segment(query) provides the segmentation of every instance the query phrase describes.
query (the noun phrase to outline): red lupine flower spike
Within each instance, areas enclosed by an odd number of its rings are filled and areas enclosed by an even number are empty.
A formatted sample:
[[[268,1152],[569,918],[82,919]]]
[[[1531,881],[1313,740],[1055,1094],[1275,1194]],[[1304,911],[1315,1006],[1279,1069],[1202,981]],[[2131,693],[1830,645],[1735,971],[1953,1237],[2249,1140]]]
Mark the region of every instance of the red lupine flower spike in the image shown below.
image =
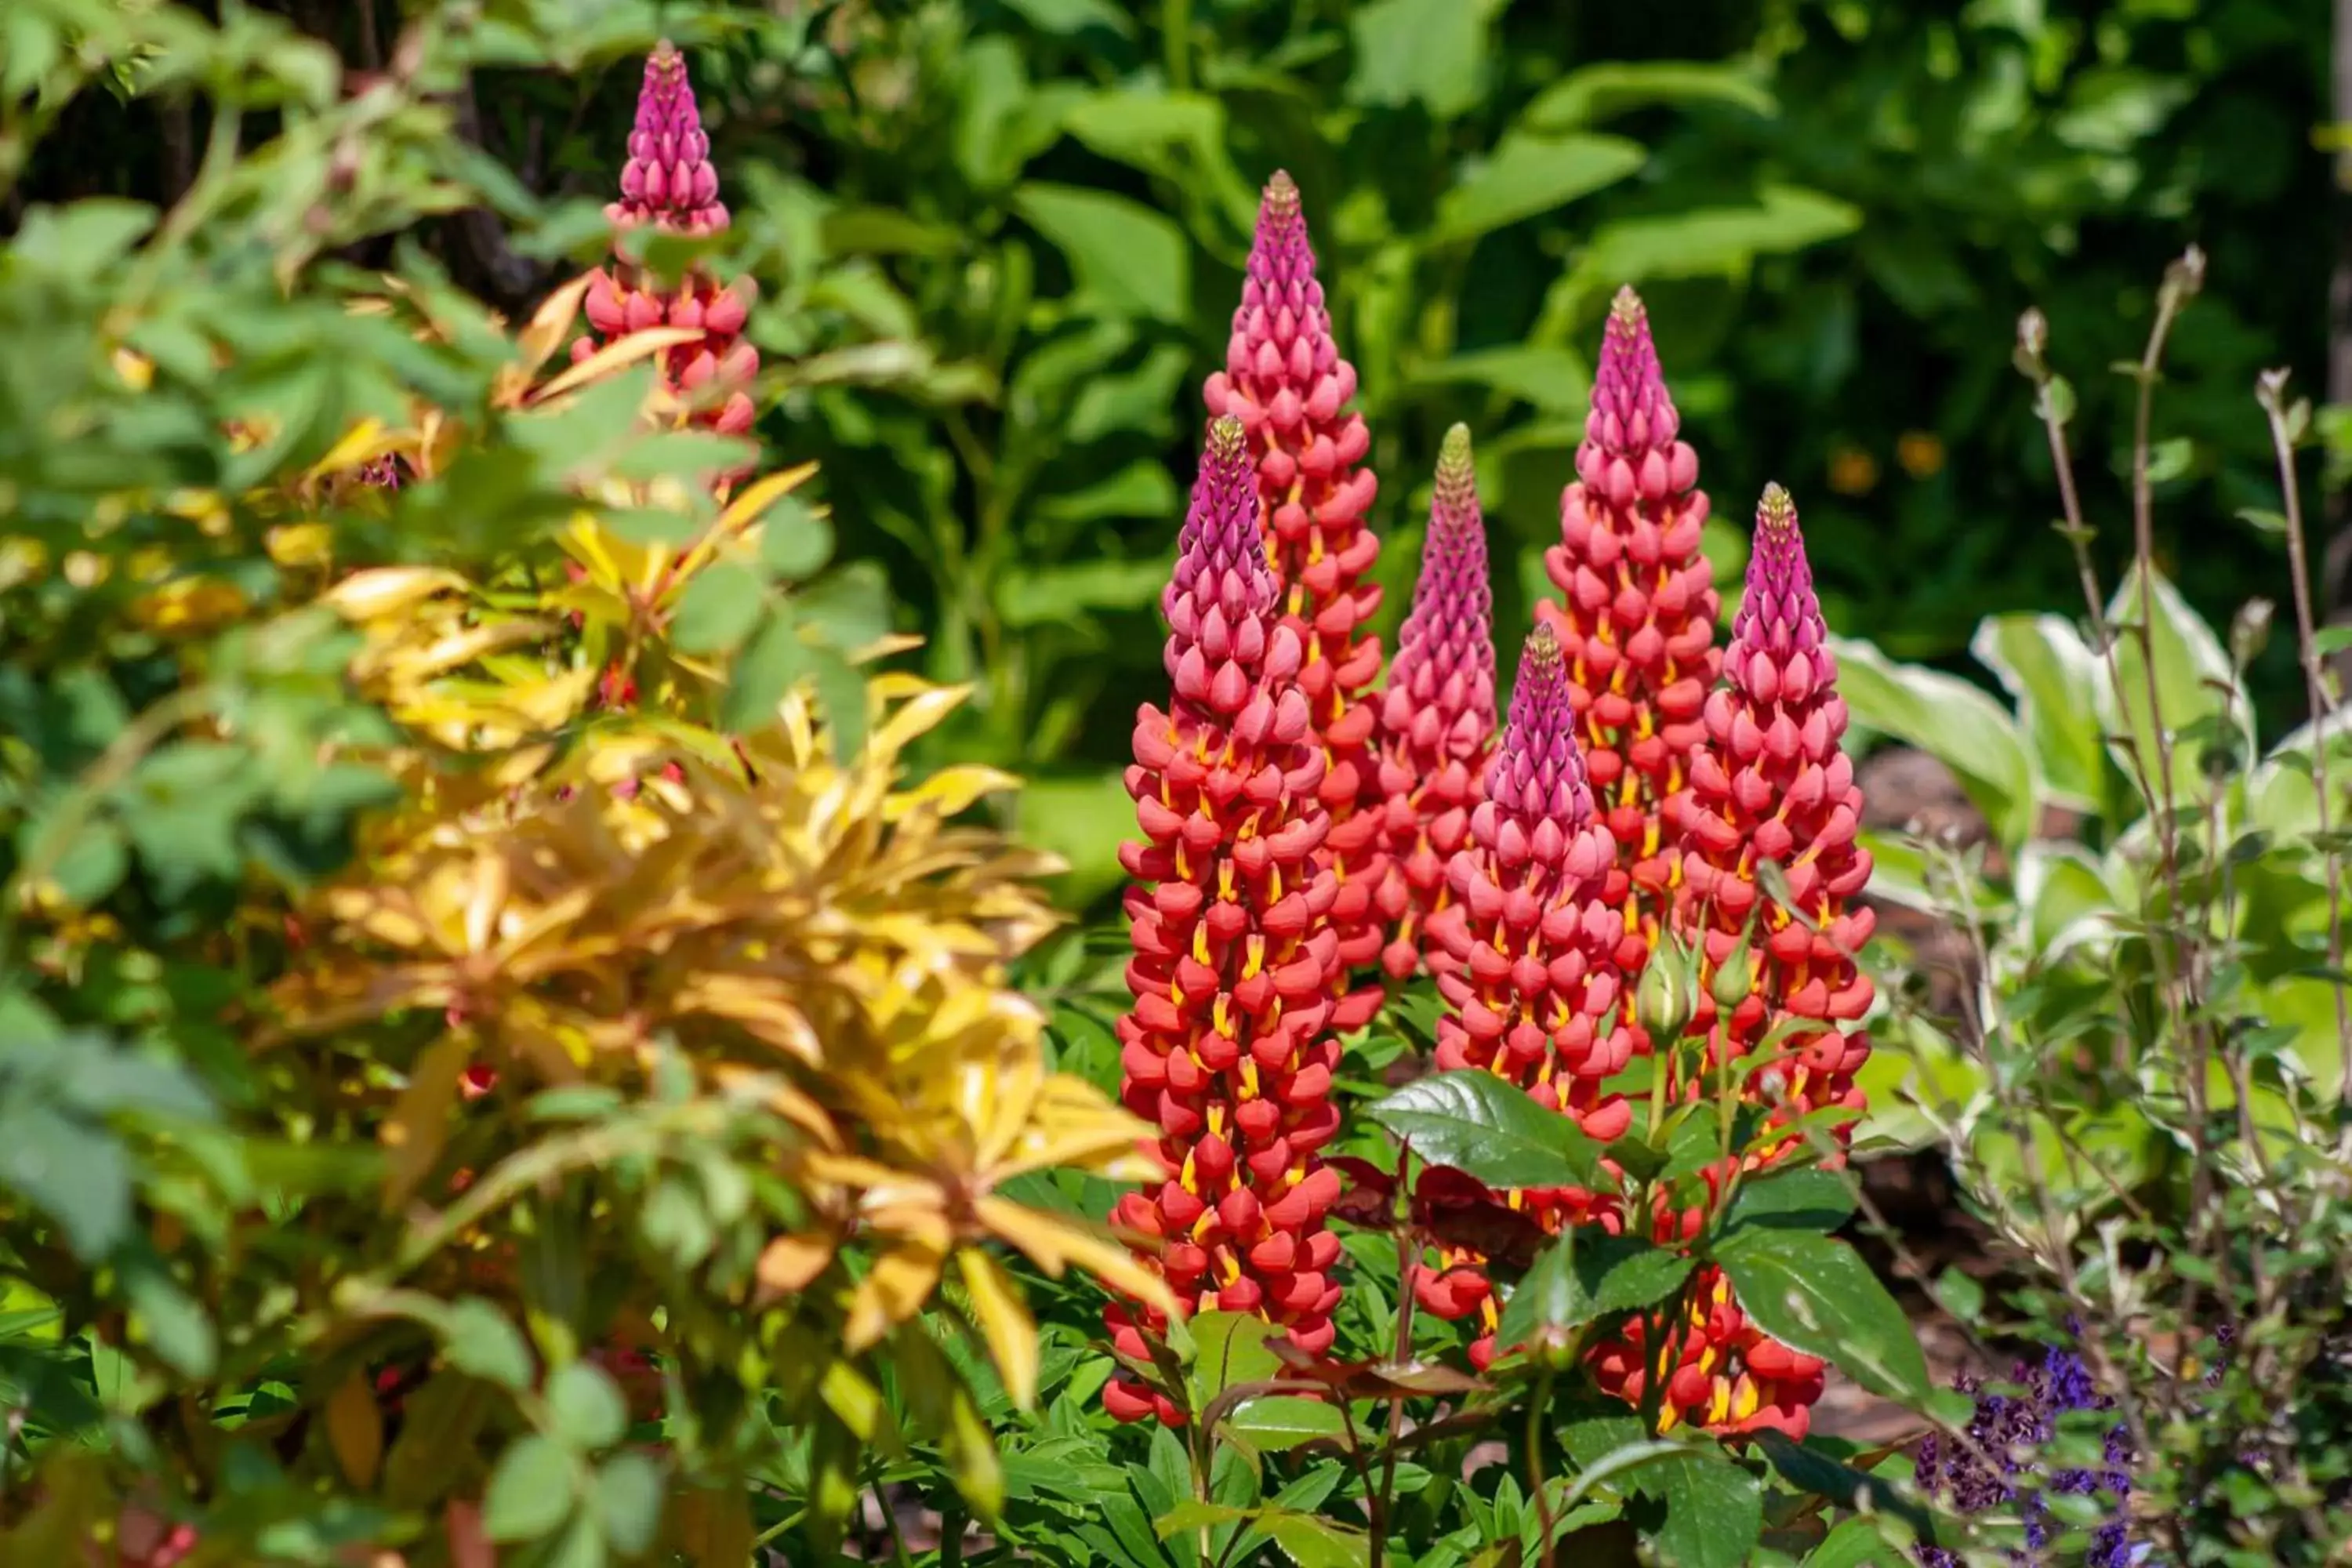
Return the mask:
[[[1366,524],[1378,483],[1363,462],[1370,441],[1363,420],[1350,406],[1357,386],[1356,370],[1338,353],[1297,189],[1286,174],[1276,172],[1265,189],[1240,306],[1234,319],[1225,367],[1207,379],[1203,397],[1211,415],[1234,416],[1247,433],[1269,555],[1284,593],[1283,611],[1307,650],[1299,681],[1329,763],[1321,790],[1332,824],[1325,858],[1339,877],[1339,902],[1332,914],[1345,963],[1353,970],[1374,963],[1383,941],[1376,899],[1381,878],[1381,812],[1372,746],[1377,713],[1370,690],[1382,664],[1379,640],[1362,630],[1380,607],[1381,588],[1363,580],[1377,558],[1378,540]],[[1343,1032],[1368,1021],[1381,994],[1371,987],[1342,1000],[1336,1022]]]
[[[684,58],[665,39],[647,59],[621,184],[622,199],[607,206],[606,215],[618,227],[651,220],[679,233],[698,234],[725,228],[730,221],[727,207],[718,200],[719,182]]]
[[[1729,679],[1705,705],[1711,750],[1695,767],[1682,811],[1688,839],[1677,906],[1678,923],[1692,940],[1702,941],[1702,994],[1694,1027],[1707,1033],[1714,1060],[1740,1058],[1785,1019],[1819,1020],[1823,1026],[1799,1032],[1778,1046],[1779,1060],[1754,1076],[1755,1094],[1781,1102],[1776,1121],[1833,1106],[1860,1116],[1864,1100],[1853,1079],[1869,1052],[1867,1034],[1843,1026],[1864,1017],[1874,991],[1854,960],[1875,927],[1872,910],[1853,903],[1868,880],[1872,858],[1857,842],[1862,798],[1840,740],[1848,722],[1793,504],[1784,489],[1768,486],[1759,507],[1745,596],[1724,661]],[[1794,913],[1764,894],[1752,868],[1764,860],[1781,867]],[[1749,984],[1717,985],[1716,973],[1734,957],[1750,966]],[[1745,997],[1724,1008],[1709,992]]]
[[[1706,742],[1700,710],[1720,668],[1715,637],[1719,600],[1699,543],[1709,504],[1696,485],[1696,455],[1679,437],[1679,417],[1662,376],[1644,308],[1630,287],[1618,293],[1607,322],[1577,472],[1561,498],[1561,543],[1546,552],[1546,573],[1565,595],[1565,604],[1539,605],[1566,654],[1595,802],[1619,847],[1622,864],[1609,897],[1625,922],[1619,961],[1631,976],[1643,968],[1665,914],[1681,844],[1665,805],[1685,784],[1692,754]]]
[[[1745,595],[1723,662],[1728,682],[1707,698],[1703,715],[1709,743],[1694,753],[1688,787],[1672,805],[1686,839],[1673,917],[1675,933],[1696,949],[1701,967],[1692,1031],[1706,1040],[1710,1067],[1748,1057],[1772,1031],[1799,1019],[1821,1021],[1783,1036],[1769,1064],[1740,1079],[1738,1092],[1769,1105],[1767,1130],[1814,1110],[1838,1107],[1859,1118],[1864,1099],[1853,1078],[1868,1055],[1867,1035],[1841,1026],[1865,1013],[1873,993],[1853,960],[1872,931],[1871,911],[1848,906],[1867,881],[1871,860],[1855,842],[1861,799],[1839,742],[1847,721],[1793,504],[1780,487],[1769,486],[1759,508]],[[1727,1433],[1770,1426],[1801,1438],[1822,1385],[1822,1363],[1768,1338],[1743,1313],[1717,1268],[1705,1266],[1696,1279],[1692,1320],[1653,1352],[1638,1321],[1593,1358],[1601,1384],[1636,1403],[1653,1381],[1662,1379],[1664,1416]],[[1801,921],[1765,894],[1754,868],[1764,860],[1780,864]],[[1748,1169],[1769,1165],[1800,1143],[1794,1132],[1745,1153]],[[1661,1240],[1694,1232],[1703,1212],[1660,1216]]]
[[[1448,868],[1452,900],[1429,919],[1430,960],[1448,1010],[1439,1020],[1436,1064],[1442,1069],[1482,1068],[1524,1088],[1538,1102],[1575,1118],[1589,1137],[1612,1142],[1630,1127],[1633,1108],[1605,1082],[1625,1067],[1633,1052],[1633,1034],[1622,1019],[1624,992],[1615,956],[1623,922],[1604,898],[1617,847],[1594,814],[1563,652],[1549,627],[1539,623],[1527,643],[1504,733],[1485,774],[1484,795],[1470,815],[1470,841]],[[1565,1190],[1510,1194],[1549,1230],[1601,1215],[1607,1202],[1587,1192]],[[1443,1315],[1456,1315],[1465,1298],[1460,1275],[1475,1259],[1447,1258],[1442,1301],[1423,1291],[1423,1305]],[[1492,1321],[1472,1355],[1483,1364],[1493,1354]]]
[[[1783,1345],[1757,1329],[1737,1302],[1719,1268],[1702,1264],[1690,1287],[1686,1319],[1654,1351],[1649,1346],[1645,1321],[1638,1315],[1628,1321],[1620,1338],[1598,1349],[1590,1363],[1601,1388],[1638,1405],[1653,1382],[1661,1384],[1660,1430],[1689,1423],[1722,1436],[1773,1429],[1801,1441],[1810,1431],[1811,1410],[1825,1388],[1825,1363]]]
[[[1339,1129],[1330,1090],[1339,1058],[1332,1002],[1343,973],[1329,920],[1338,881],[1318,860],[1329,823],[1318,791],[1327,771],[1298,679],[1307,657],[1300,633],[1279,611],[1279,587],[1264,550],[1244,427],[1230,416],[1213,421],[1163,609],[1170,630],[1163,660],[1174,689],[1169,708],[1139,710],[1127,782],[1144,838],[1121,847],[1122,864],[1137,881],[1126,898],[1134,955],[1126,973],[1136,1005],[1120,1022],[1123,1103],[1161,1129],[1153,1149],[1167,1179],[1121,1200],[1116,1221],[1160,1242],[1156,1263],[1179,1300],[1192,1309],[1253,1311],[1285,1328],[1298,1347],[1318,1355],[1332,1343],[1339,1240],[1324,1222],[1340,1183],[1316,1153]],[[1121,1419],[1181,1417],[1164,1398],[1122,1378],[1105,1389],[1106,1407]],[[1115,1345],[1135,1357],[1147,1353],[1143,1335],[1166,1327],[1150,1310],[1119,1304],[1106,1314]]]
[[[658,360],[666,392],[693,410],[692,422],[725,436],[748,433],[756,415],[748,389],[759,364],[758,352],[742,335],[755,289],[748,276],[723,289],[698,270],[673,282],[650,278],[625,264],[595,274],[583,303],[593,333],[608,342],[631,332],[663,327],[698,331],[702,338],[665,350]],[[671,233],[705,236],[729,227],[730,212],[718,198],[719,180],[683,57],[666,40],[647,58],[618,200],[604,209],[617,233],[647,222]],[[573,361],[584,359],[598,346],[594,337],[583,337],[572,346]]]
[[[1451,427],[1441,448],[1421,572],[1381,699],[1378,794],[1384,803],[1387,858],[1380,910],[1391,933],[1381,962],[1391,979],[1405,979],[1419,966],[1424,922],[1449,897],[1444,879],[1449,859],[1467,843],[1469,818],[1496,728],[1495,667],[1487,549],[1466,426]]]

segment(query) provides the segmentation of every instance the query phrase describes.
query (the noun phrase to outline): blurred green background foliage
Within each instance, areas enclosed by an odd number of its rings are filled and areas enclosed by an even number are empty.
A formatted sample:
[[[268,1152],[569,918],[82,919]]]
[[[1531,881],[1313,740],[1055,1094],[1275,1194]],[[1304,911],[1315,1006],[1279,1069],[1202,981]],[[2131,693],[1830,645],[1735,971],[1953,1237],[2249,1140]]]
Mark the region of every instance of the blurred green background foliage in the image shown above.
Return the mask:
[[[1117,784],[1134,708],[1160,679],[1157,599],[1199,432],[1199,381],[1221,362],[1260,181],[1286,166],[1303,187],[1343,351],[1356,362],[1374,442],[1389,628],[1402,610],[1439,435],[1456,418],[1476,430],[1505,626],[1525,615],[1581,426],[1591,353],[1612,289],[1640,285],[1718,515],[1722,568],[1736,571],[1748,507],[1772,479],[1797,493],[1834,626],[1981,679],[1964,646],[1990,610],[2080,609],[2041,431],[2009,362],[2018,312],[2039,304],[2070,363],[2095,366],[2137,354],[2165,262],[2194,240],[2210,255],[2206,293],[2178,331],[2156,451],[2165,559],[2210,620],[2280,576],[2277,542],[2234,514],[2276,504],[2254,375],[2286,363],[2307,392],[2325,386],[2327,289],[2343,221],[2326,142],[2329,14],[2317,0],[1688,0],[1666,10],[1545,0],[856,0],[734,5],[492,0],[478,11],[480,69],[455,82],[457,175],[495,199],[415,232],[457,282],[517,312],[595,250],[603,179],[626,133],[639,54],[656,29],[688,47],[735,223],[725,262],[757,278],[772,448],[821,458],[854,587],[929,644],[933,671],[981,688],[942,749],[1034,776],[1024,827],[1077,858],[1076,893],[1103,892],[1130,811]],[[77,101],[11,203],[105,193],[169,199],[187,184],[215,131],[170,97]],[[398,64],[394,0],[288,0],[273,8],[341,56],[347,91]],[[2083,382],[2087,467],[2117,466],[2128,446],[2126,383]],[[570,47],[569,73],[499,68],[500,28]],[[2276,649],[2260,689],[2293,703],[2288,649]],[[2094,513],[2108,565],[2124,553],[2125,518]],[[346,246],[347,260],[388,263],[384,239]]]

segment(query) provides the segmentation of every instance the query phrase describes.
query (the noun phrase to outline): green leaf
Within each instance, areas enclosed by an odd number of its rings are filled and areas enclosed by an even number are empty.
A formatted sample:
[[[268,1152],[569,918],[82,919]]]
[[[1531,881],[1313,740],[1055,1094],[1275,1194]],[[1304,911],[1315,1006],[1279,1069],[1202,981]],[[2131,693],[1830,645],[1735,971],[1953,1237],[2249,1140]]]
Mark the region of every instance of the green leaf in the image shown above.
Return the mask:
[[[91,278],[110,268],[148,235],[158,218],[155,209],[143,204],[109,197],[87,197],[65,206],[34,205],[27,210],[10,249],[11,259],[22,268],[60,278]]]
[[[1373,0],[1352,6],[1348,21],[1356,61],[1346,89],[1347,101],[1361,106],[1396,108],[1418,101],[1437,120],[1450,120],[1475,107],[1485,93],[1493,21],[1503,0]]]
[[[2160,572],[2148,584],[2154,615],[2147,637],[2153,647],[2157,714],[2174,737],[2210,721],[2223,720],[2242,732],[2251,724],[2242,692],[2227,698],[2222,689],[2233,679],[2229,658],[2219,639]],[[2141,580],[2137,564],[2127,571],[2106,612],[2116,633],[2116,683],[2106,681],[2104,664],[2100,672],[2098,713],[2108,733],[2118,737],[2117,762],[2129,775],[2131,752],[2137,751],[2151,781],[2159,774],[2156,724],[2149,707],[2148,664],[2141,648]],[[2204,798],[2204,779],[2198,744],[2182,742],[2172,749],[2172,788],[2177,803]]]
[[[1433,239],[1441,243],[1470,239],[1551,210],[1625,178],[1642,166],[1648,156],[1642,145],[1621,138],[1590,135],[1548,137],[1514,134],[1440,198]]]
[[[1063,121],[1066,131],[1097,154],[1187,186],[1206,185],[1211,195],[1237,221],[1245,224],[1255,216],[1255,199],[1231,161],[1225,106],[1220,100],[1204,94],[1127,87],[1094,94],[1073,105]]]
[[[1249,1400],[1224,1420],[1224,1429],[1260,1451],[1284,1451],[1315,1440],[1341,1438],[1346,1433],[1346,1421],[1341,1411],[1322,1401],[1282,1394]]]
[[[767,589],[757,572],[737,562],[719,562],[698,573],[681,595],[671,620],[671,639],[677,651],[690,655],[727,652],[740,645],[759,621]]]
[[[1035,504],[1038,514],[1066,524],[1088,523],[1106,518],[1163,520],[1180,515],[1184,502],[1165,467],[1153,461],[1139,461],[1098,482],[1076,490],[1041,496]],[[1122,605],[1148,604],[1170,574],[1167,562],[1150,562],[1153,573],[1152,593],[1139,595],[1122,578],[1123,591],[1113,603]],[[1097,563],[1076,563],[1046,568],[1056,573],[1083,572]],[[1111,561],[1100,563],[1125,571],[1137,570],[1148,563]]]
[[[483,1526],[491,1541],[503,1543],[536,1540],[547,1535],[570,1517],[575,1505],[577,1473],[570,1455],[554,1442],[539,1435],[522,1436],[505,1450],[493,1472],[485,1495]]]
[[[761,551],[764,564],[780,578],[794,582],[812,576],[831,560],[835,542],[832,522],[792,496],[780,499],[766,513],[761,537]]]
[[[562,1369],[551,1379],[546,1394],[549,1415],[556,1429],[554,1436],[577,1450],[591,1451],[610,1447],[625,1436],[628,1419],[626,1404],[614,1381],[600,1366],[580,1360]]]
[[[2100,660],[2067,620],[2056,616],[2020,613],[1986,617],[1969,643],[1972,655],[1996,675],[2015,702],[2032,767],[2047,800],[2080,812],[2102,809],[2108,763],[2097,713]]]
[[[1865,1518],[1847,1520],[1833,1528],[1804,1560],[1804,1568],[1907,1568],[1916,1560],[1906,1551],[1887,1543],[1876,1521]]]
[[[132,1330],[165,1364],[190,1379],[208,1377],[216,1365],[218,1344],[215,1326],[202,1305],[156,1263],[142,1261],[124,1268],[123,1286],[132,1310]]]
[[[110,1252],[129,1231],[132,1210],[132,1171],[121,1142],[102,1127],[60,1111],[0,1075],[10,1099],[0,1104],[0,1187],[13,1188],[56,1221],[77,1258],[93,1265]]]
[[[2336,625],[2316,629],[2313,638],[2313,647],[2323,657],[2328,657],[2352,647],[2352,625]]]
[[[1138,609],[1152,605],[1170,578],[1170,566],[1165,561],[1097,559],[1009,574],[1003,581],[998,595],[1000,612],[1008,626],[1027,627],[1064,624],[1075,612]]]
[[[1851,1247],[1828,1237],[1800,1231],[1752,1227],[1727,1235],[1713,1245],[1712,1255],[1729,1279],[1739,1304],[1766,1332],[1798,1350],[1831,1362],[1875,1394],[1916,1404],[1932,1391],[1925,1360],[1903,1310]]]
[[[1663,1494],[1667,1512],[1654,1542],[1659,1560],[1684,1568],[1744,1568],[1760,1538],[1763,1518],[1762,1490],[1755,1476],[1724,1458],[1718,1449],[1693,1447],[1652,1465],[1647,1479],[1652,1489]]]
[[[1620,219],[1597,230],[1576,271],[1588,292],[1602,291],[1623,280],[1739,275],[1759,256],[1787,254],[1854,233],[1863,224],[1861,209],[1816,192],[1782,186],[1767,186],[1758,205],[1695,209],[1673,215]]]
[[[1269,1379],[1280,1371],[1282,1363],[1267,1342],[1283,1331],[1254,1314],[1214,1311],[1198,1314],[1188,1322],[1196,1352],[1187,1372],[1193,1411],[1202,1411],[1229,1386]]]
[[[1360,1568],[1369,1562],[1369,1540],[1365,1535],[1314,1515],[1294,1511],[1267,1510],[1259,1514],[1257,1524],[1297,1568]]]
[[[1240,1521],[1254,1517],[1255,1510],[1235,1506],[1192,1499],[1185,1499],[1154,1519],[1153,1529],[1163,1541],[1179,1534]]]
[[[730,734],[751,733],[775,721],[779,706],[794,681],[811,668],[812,653],[801,634],[799,624],[788,603],[771,604],[759,626],[734,663],[719,710],[719,723]]]
[[[1521,125],[1538,132],[1580,129],[1622,113],[1654,105],[1709,103],[1739,109],[1767,118],[1777,114],[1779,106],[1771,91],[1742,67],[1696,61],[1611,61],[1578,68],[1550,84],[1522,111]]]
[[[1108,0],[1004,0],[1008,7],[1045,32],[1059,35],[1077,34],[1090,27],[1101,27],[1120,37],[1131,37],[1135,26],[1129,14]]]
[[[1170,220],[1140,204],[1098,191],[1034,182],[1021,185],[1012,200],[1015,212],[1065,254],[1079,290],[1109,314],[1184,322],[1191,312],[1190,249],[1181,231]]]
[[[1512,1291],[1497,1331],[1497,1342],[1507,1345],[1528,1342],[1543,1331],[1567,1331],[1611,1314],[1652,1305],[1672,1294],[1690,1274],[1695,1260],[1631,1236],[1578,1235],[1572,1231],[1545,1248]]]
[[[1799,1169],[1769,1173],[1744,1180],[1737,1189],[1724,1218],[1726,1231],[1751,1228],[1796,1229],[1824,1233],[1837,1229],[1852,1216],[1856,1202],[1848,1183],[1836,1173],[1819,1169]]]
[[[2003,844],[2012,847],[2024,842],[2038,826],[2033,770],[2015,720],[1982,690],[1958,679],[1916,666],[1896,663],[1870,644],[1832,637],[1829,642],[1838,665],[1838,689],[1854,720],[1870,729],[1922,749],[1953,771]]]
[[[633,1449],[614,1456],[599,1468],[592,1501],[603,1521],[608,1541],[624,1555],[635,1556],[648,1548],[660,1524],[666,1499],[666,1482],[662,1466],[647,1453]]]
[[[534,1362],[522,1333],[493,1302],[470,1297],[452,1304],[443,1325],[445,1352],[453,1368],[510,1390],[528,1387],[534,1375]]]
[[[1933,1517],[1917,1503],[1904,1500],[1889,1483],[1797,1442],[1780,1432],[1767,1428],[1753,1435],[1771,1466],[1785,1480],[1803,1492],[1826,1499],[1840,1508],[1852,1511],[1893,1512],[1909,1522],[1924,1542],[1934,1542]]]
[[[833,648],[814,649],[814,677],[819,707],[832,735],[835,756],[845,760],[862,750],[868,730],[867,683],[860,670]]]
[[[1083,907],[1120,885],[1125,874],[1118,859],[1119,843],[1136,831],[1136,806],[1119,772],[1108,770],[1095,774],[1033,777],[1016,798],[1017,832],[1024,842],[1058,856],[1070,868],[1065,878],[1065,907]]]
[[[1458,354],[1415,373],[1410,384],[1416,388],[1443,388],[1467,384],[1526,401],[1540,411],[1558,414],[1582,409],[1590,405],[1591,374],[1584,359],[1565,348],[1536,343],[1508,345]]]
[[[1595,1149],[1571,1119],[1543,1108],[1520,1089],[1481,1068],[1439,1073],[1407,1085],[1365,1109],[1365,1115],[1412,1146],[1425,1162],[1453,1166],[1492,1186],[1503,1188],[1591,1185],[1599,1179]]]

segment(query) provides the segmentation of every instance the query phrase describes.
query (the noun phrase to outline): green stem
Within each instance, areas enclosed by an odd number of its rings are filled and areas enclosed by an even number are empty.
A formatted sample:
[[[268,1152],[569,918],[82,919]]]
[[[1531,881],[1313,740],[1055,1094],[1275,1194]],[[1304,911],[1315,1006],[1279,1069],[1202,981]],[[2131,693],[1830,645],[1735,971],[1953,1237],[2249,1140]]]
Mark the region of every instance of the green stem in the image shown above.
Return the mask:
[[[1548,1366],[1539,1378],[1529,1409],[1526,1435],[1528,1479],[1539,1521],[1538,1563],[1541,1568],[1554,1568],[1555,1536],[1556,1525],[1545,1480],[1541,1452],[1543,1430],[1542,1418],[1548,1410],[1555,1375]]]
[[[1189,47],[1192,26],[1191,0],[1162,0],[1162,26],[1165,61],[1170,89],[1173,93],[1189,91],[1192,84]]]

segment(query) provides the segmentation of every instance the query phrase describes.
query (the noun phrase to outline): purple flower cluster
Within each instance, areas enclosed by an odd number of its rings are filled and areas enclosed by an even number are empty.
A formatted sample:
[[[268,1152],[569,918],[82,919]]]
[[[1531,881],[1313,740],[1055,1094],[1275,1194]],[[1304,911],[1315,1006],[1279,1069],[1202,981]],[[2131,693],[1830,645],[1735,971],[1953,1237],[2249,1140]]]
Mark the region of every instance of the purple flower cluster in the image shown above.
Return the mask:
[[[2047,1554],[2054,1530],[2042,1498],[2044,1492],[2104,1499],[2113,1516],[2095,1528],[2083,1561],[2084,1568],[2127,1568],[2140,1558],[2131,1548],[2124,1509],[2130,1488],[2131,1448],[2126,1429],[2119,1424],[2105,1437],[2104,1468],[2042,1473],[2041,1456],[2056,1436],[2059,1417],[2070,1412],[2110,1409],[2114,1401],[2099,1394],[2079,1356],[2053,1347],[2037,1365],[2020,1362],[2010,1381],[2018,1393],[1988,1390],[1974,1377],[1958,1380],[1958,1390],[1976,1395],[1976,1409],[1966,1431],[1970,1443],[1946,1442],[1932,1433],[1918,1445],[1916,1473],[1921,1489],[1948,1502],[1958,1512],[1974,1514],[2014,1506],[2025,1527],[2026,1549],[2011,1554],[2013,1562],[2039,1568],[2052,1561]],[[1958,1568],[1959,1560],[1948,1549],[1925,1545],[1917,1550],[1922,1568]],[[2040,1481],[2021,1497],[2017,1482],[2030,1473]]]

